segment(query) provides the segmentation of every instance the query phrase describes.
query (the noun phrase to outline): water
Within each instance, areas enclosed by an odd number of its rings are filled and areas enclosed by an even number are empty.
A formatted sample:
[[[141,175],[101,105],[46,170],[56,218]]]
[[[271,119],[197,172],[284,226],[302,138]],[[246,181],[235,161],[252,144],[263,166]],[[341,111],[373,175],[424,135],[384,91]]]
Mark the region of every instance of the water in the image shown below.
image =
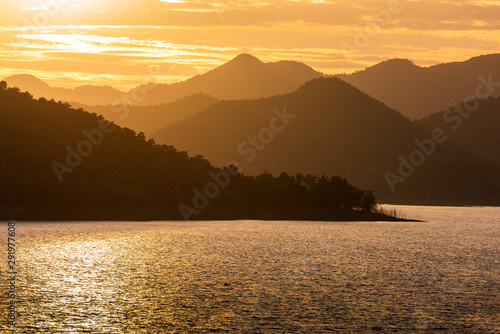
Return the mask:
[[[18,222],[17,324],[16,333],[366,333],[500,333],[500,208],[399,207],[409,217],[429,222],[268,222],[247,221],[229,222],[185,222],[41,223]],[[7,284],[5,246],[0,285],[2,307],[1,332],[6,333],[13,329],[6,324]],[[7,237],[6,223],[0,233]]]

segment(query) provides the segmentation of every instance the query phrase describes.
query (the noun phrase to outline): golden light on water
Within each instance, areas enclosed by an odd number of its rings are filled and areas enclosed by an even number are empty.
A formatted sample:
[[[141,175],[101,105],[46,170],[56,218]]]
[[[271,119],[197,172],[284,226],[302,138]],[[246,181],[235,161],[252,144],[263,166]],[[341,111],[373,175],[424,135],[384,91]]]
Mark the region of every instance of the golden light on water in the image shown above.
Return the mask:
[[[28,289],[42,289],[47,296],[59,296],[46,301],[41,301],[39,307],[57,310],[57,317],[61,317],[73,324],[93,330],[101,328],[108,322],[109,317],[113,317],[113,305],[119,305],[123,297],[123,281],[118,280],[116,275],[120,269],[119,263],[113,258],[113,254],[117,254],[116,249],[111,240],[99,240],[97,241],[71,241],[54,244],[49,243],[38,248],[30,250],[32,257],[39,265],[27,274],[29,278],[33,283],[27,286]],[[26,308],[37,307],[34,303]]]
[[[495,326],[497,276],[491,270],[495,265],[498,208],[463,208],[403,207],[417,217],[430,222],[266,222],[248,221],[179,223],[172,222],[19,223],[21,246],[19,250],[17,328],[40,332],[107,333],[208,332],[271,332],[277,328],[287,332],[363,331],[376,326],[389,330],[438,326],[455,330],[473,328],[484,333]],[[0,288],[5,289],[6,279],[1,279]],[[5,323],[0,323],[0,331],[7,328]],[[470,312],[474,312],[476,319],[469,318]]]
[[[137,316],[143,317],[146,328],[149,320],[153,321],[155,317],[148,318],[148,311],[162,308],[161,315],[167,322],[169,318],[169,307],[158,305],[154,298],[162,299],[162,285],[156,285],[154,277],[158,274],[153,272],[158,254],[150,248],[158,245],[146,245],[140,233],[96,234],[96,237],[89,237],[88,232],[78,226],[75,235],[67,235],[61,230],[53,230],[49,227],[49,233],[56,233],[57,237],[49,238],[39,235],[25,248],[22,272],[21,276],[25,277],[22,283],[23,295],[28,296],[19,309],[19,318],[22,325],[28,325],[35,317],[38,328],[55,328],[78,332],[85,329],[93,333],[99,333],[113,331],[120,332],[127,328],[129,322],[137,329]],[[168,281],[169,273],[165,273]]]

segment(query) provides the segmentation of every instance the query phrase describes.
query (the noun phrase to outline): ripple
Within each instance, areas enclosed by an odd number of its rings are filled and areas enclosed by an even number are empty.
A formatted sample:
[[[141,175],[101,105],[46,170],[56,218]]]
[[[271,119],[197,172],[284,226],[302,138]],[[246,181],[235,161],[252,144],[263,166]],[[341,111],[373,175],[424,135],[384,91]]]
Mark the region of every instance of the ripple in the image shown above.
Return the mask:
[[[16,333],[292,333],[385,333],[389,332],[426,333],[493,333],[499,331],[500,268],[499,263],[499,209],[471,208],[458,213],[450,208],[403,208],[409,211],[414,210],[429,221],[425,223],[349,222],[259,222],[255,221],[183,223],[179,222],[45,223],[19,222],[17,228],[20,234]],[[8,291],[3,266],[0,290]],[[11,329],[3,321],[0,326],[3,332]],[[3,293],[2,304],[7,302]]]

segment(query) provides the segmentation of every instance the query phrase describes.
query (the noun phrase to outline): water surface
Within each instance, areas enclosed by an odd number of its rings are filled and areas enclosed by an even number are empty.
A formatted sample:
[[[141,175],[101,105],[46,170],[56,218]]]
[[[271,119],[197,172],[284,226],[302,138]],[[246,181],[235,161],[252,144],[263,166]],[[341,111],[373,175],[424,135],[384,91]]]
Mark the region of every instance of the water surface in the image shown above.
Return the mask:
[[[397,207],[411,218],[421,219],[427,222],[270,222],[248,221],[226,222],[78,222],[54,223],[18,222],[18,303],[16,333],[23,333],[270,333],[500,333],[500,208]],[[6,324],[6,263],[2,263],[1,281],[3,313],[0,329],[4,332],[13,329]],[[7,225],[3,224],[3,235],[7,238]]]

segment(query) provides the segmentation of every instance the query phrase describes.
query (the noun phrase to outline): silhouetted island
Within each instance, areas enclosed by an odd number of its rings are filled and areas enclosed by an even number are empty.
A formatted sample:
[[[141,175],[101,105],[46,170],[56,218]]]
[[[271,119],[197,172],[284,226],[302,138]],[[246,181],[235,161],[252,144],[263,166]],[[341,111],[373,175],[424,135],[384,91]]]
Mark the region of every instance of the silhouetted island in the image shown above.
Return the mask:
[[[308,175],[290,175],[283,173],[276,177],[268,173],[257,176],[242,175],[234,165],[217,169],[201,156],[190,157],[171,146],[157,144],[140,133],[118,126],[95,114],[73,109],[66,103],[36,99],[16,88],[8,88],[5,82],[0,83],[0,185],[0,218],[5,219],[30,220],[196,220],[212,219],[361,220],[400,220],[375,212],[376,202],[371,192],[358,189],[339,177],[319,177]]]

